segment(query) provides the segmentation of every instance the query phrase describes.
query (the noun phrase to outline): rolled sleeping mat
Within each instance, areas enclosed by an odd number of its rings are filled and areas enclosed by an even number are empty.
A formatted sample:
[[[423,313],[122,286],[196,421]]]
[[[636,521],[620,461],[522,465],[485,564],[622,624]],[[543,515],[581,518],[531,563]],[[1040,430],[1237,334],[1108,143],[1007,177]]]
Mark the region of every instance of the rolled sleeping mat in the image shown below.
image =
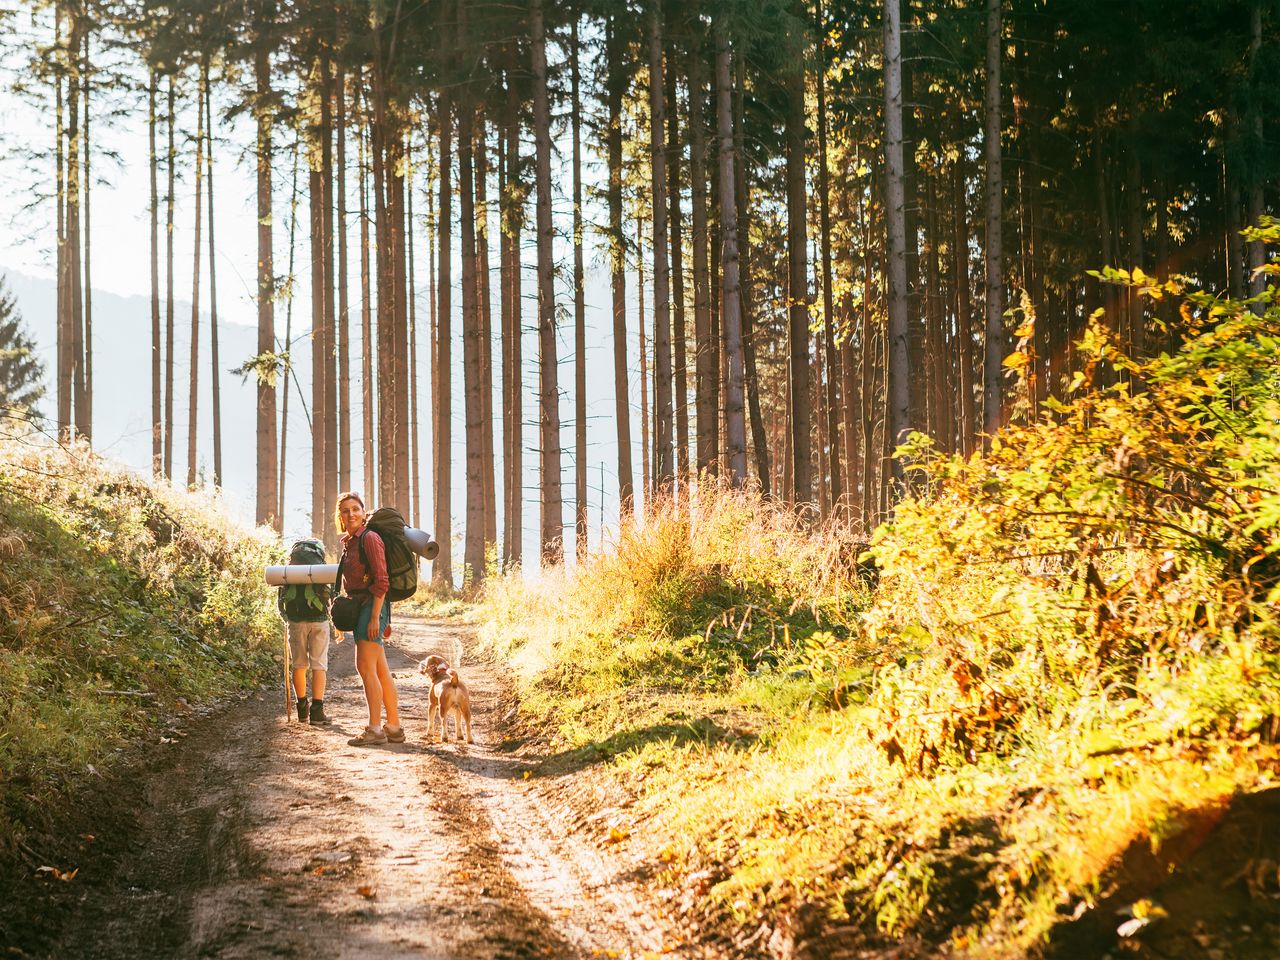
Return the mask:
[[[439,544],[433,540],[429,534],[419,529],[406,526],[404,531],[406,539],[412,550],[427,560],[433,560],[439,555]]]
[[[300,584],[332,584],[337,580],[338,564],[319,564],[313,565],[293,564],[270,566],[266,567],[265,572],[266,583],[270,586],[278,586]]]
[[[337,579],[338,564],[323,564],[311,565],[295,564],[270,566],[265,569],[266,583],[270,586],[279,586],[297,584],[333,584]],[[428,560],[434,560],[439,554],[439,545],[427,533],[419,529],[405,526],[405,537],[413,551]]]

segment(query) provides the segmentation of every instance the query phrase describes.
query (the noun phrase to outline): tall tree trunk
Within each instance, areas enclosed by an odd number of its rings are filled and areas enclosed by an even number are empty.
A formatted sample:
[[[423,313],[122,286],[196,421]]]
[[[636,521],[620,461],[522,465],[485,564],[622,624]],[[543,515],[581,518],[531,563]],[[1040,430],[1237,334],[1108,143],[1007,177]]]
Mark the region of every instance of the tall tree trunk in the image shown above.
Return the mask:
[[[839,399],[837,393],[837,371],[840,366],[836,351],[834,327],[834,304],[830,208],[830,178],[828,165],[825,78],[827,66],[825,46],[826,42],[826,24],[820,0],[818,0],[817,15],[818,56],[817,70],[820,218],[823,303],[823,334],[827,371],[826,397],[827,405],[827,431],[829,447],[831,498],[833,506],[839,503],[844,493],[839,444]]]
[[[83,145],[83,257],[84,363],[84,409],[80,413],[78,430],[86,439],[91,440],[93,433],[93,338],[92,311],[91,246],[91,206],[90,199],[92,180],[91,168],[90,99],[92,64],[90,53],[90,29],[86,28],[83,39],[83,65],[82,69],[83,109],[82,135]]]
[[[786,147],[786,174],[788,225],[787,234],[789,273],[788,289],[791,438],[794,503],[802,506],[810,504],[813,499],[810,400],[809,313],[806,185],[805,180],[805,129],[803,56],[797,55],[784,80],[788,105],[784,120]]]
[[[968,246],[969,238],[964,167],[961,159],[957,158],[953,172],[953,203],[954,231],[952,245],[956,291],[956,326],[958,341],[958,353],[960,405],[960,452],[966,456],[973,451],[976,424],[975,420],[972,345],[973,320],[972,313]]]
[[[453,579],[451,560],[452,525],[451,521],[452,409],[451,342],[452,292],[452,142],[453,126],[452,105],[449,93],[439,93],[439,190],[437,338],[432,381],[435,394],[433,435],[435,450],[435,495],[434,499],[436,535],[442,549],[433,566],[433,581],[437,586],[452,589]]]
[[[642,502],[644,516],[648,517],[653,497],[652,474],[654,460],[651,442],[652,431],[650,415],[649,368],[649,346],[646,340],[645,310],[645,288],[646,284],[643,236],[643,219],[638,214],[635,218],[638,305],[637,309],[638,323],[639,372],[641,399]]]
[[[410,428],[408,383],[409,375],[408,325],[405,228],[406,216],[406,188],[403,131],[398,126],[388,130],[387,143],[391,151],[388,157],[389,183],[391,189],[388,221],[390,228],[393,323],[389,340],[391,353],[393,418],[392,457],[393,500],[403,503],[410,490],[409,451],[409,436]]]
[[[439,234],[434,187],[434,177],[438,177],[438,165],[431,149],[433,139],[429,126],[424,137],[427,145],[428,159],[428,174],[425,192],[427,203],[428,295],[429,308],[428,367],[433,378],[436,374],[433,367],[438,348],[438,291],[436,259],[432,252],[437,250]],[[420,376],[420,369],[415,365],[414,377]]]
[[[351,461],[352,439],[351,433],[350,342],[346,190],[347,174],[346,146],[347,142],[347,86],[345,69],[339,64],[336,79],[336,212],[337,260],[336,280],[337,286],[337,371],[338,407],[337,411],[338,449],[338,487],[344,492],[351,489]]]
[[[213,156],[212,152],[213,114],[207,64],[205,64],[203,77],[206,105],[207,128],[205,141],[206,149],[209,246],[210,331],[211,339],[211,376],[214,468],[213,482],[215,489],[222,486],[220,367],[216,288],[216,257],[214,215]]]
[[[901,37],[899,0],[885,0],[885,43],[886,207],[885,214],[888,226],[888,269],[889,287],[888,312],[888,335],[889,343],[886,447],[891,450],[893,444],[900,441],[910,429],[911,403],[911,375],[908,322],[905,208],[903,168]],[[902,463],[895,459],[892,463],[892,474],[897,481],[903,480]]]
[[[157,111],[157,76],[152,68],[148,75],[148,120],[150,215],[151,343],[152,429],[152,475],[157,478],[163,475],[163,442],[164,434],[162,380],[162,364],[163,352],[159,284],[159,204],[156,135]]]
[[[273,119],[270,94],[271,52],[265,38],[275,14],[274,0],[264,0],[259,6],[257,23],[258,41],[255,53],[255,93],[257,200],[257,286],[258,352],[260,356],[275,352],[274,304],[275,292],[273,246],[272,172],[271,167],[273,157],[272,134]],[[256,520],[260,525],[269,523],[278,531],[282,530],[283,519],[277,508],[278,467],[277,450],[277,398],[275,377],[257,376],[256,405]]]
[[[524,217],[524,196],[521,183],[519,98],[511,71],[507,73],[505,174],[506,188],[504,192],[504,233],[508,242],[508,280],[505,288],[507,335],[504,339],[504,365],[507,372],[504,410],[508,435],[504,447],[510,459],[503,464],[506,483],[505,505],[507,534],[504,538],[504,559],[511,564],[520,563],[522,556],[523,528],[523,429],[522,292],[521,240]]]
[[[310,117],[308,133],[309,204],[311,307],[311,366],[312,388],[311,397],[312,531],[330,545],[335,536],[330,531],[331,505],[327,499],[326,452],[327,435],[326,412],[329,407],[327,395],[326,320],[325,314],[327,278],[325,272],[325,189],[323,140],[327,133],[321,114]],[[322,71],[319,62],[313,66],[311,81],[314,94],[322,101],[325,97]],[[380,318],[386,315],[379,311]]]
[[[88,410],[85,374],[85,359],[82,243],[80,226],[83,134],[80,124],[81,74],[80,63],[80,48],[83,25],[79,14],[72,12],[67,49],[68,79],[67,110],[67,132],[66,241],[69,285],[67,304],[69,311],[71,402],[71,418],[76,435],[88,437],[86,418]]]
[[[199,289],[201,254],[201,203],[203,180],[203,143],[205,119],[204,74],[202,69],[200,76],[200,85],[197,90],[198,118],[196,137],[196,158],[194,187],[195,211],[190,350],[187,465],[187,486],[192,489],[196,483],[199,346]]]
[[[406,180],[406,216],[405,229],[407,253],[409,366],[408,390],[409,394],[409,448],[410,480],[408,505],[410,525],[420,527],[420,503],[421,491],[418,465],[419,453],[418,408],[418,378],[416,320],[416,300],[414,242],[413,191],[416,168],[413,160],[411,139],[406,137],[406,166],[408,173]]]
[[[686,60],[689,104],[691,202],[692,206],[692,251],[694,294],[696,432],[697,436],[696,465],[699,473],[714,474],[718,469],[717,441],[718,427],[717,393],[718,373],[717,369],[718,345],[711,337],[708,249],[706,143],[705,137],[703,60],[700,49],[694,49]]]
[[[69,301],[70,278],[69,274],[70,252],[67,242],[66,215],[68,206],[67,187],[67,176],[64,148],[67,130],[64,119],[64,71],[55,73],[55,100],[57,240],[56,377],[58,437],[62,440],[69,438],[72,426],[72,380],[71,335]],[[56,4],[54,9],[55,23],[55,48],[62,49],[62,4]]]
[[[484,537],[486,545],[495,545],[497,541],[497,523],[493,415],[492,298],[491,291],[489,209],[487,190],[489,167],[487,144],[488,133],[484,114],[482,109],[476,118],[475,175],[477,253],[477,288],[480,329],[480,382],[482,413],[481,424],[482,478],[484,508]]]
[[[727,23],[723,14],[716,18],[717,133],[718,137],[722,287],[722,321],[728,372],[726,387],[726,463],[728,479],[733,486],[741,487],[747,478],[743,384],[742,310],[739,276],[736,194],[735,190],[732,97],[730,70],[730,42]]]
[[[752,439],[752,448],[762,495],[770,496],[769,445],[765,436],[756,359],[756,332],[754,326],[753,282],[749,243],[739,243],[739,297],[744,367],[744,392]],[[750,185],[744,141],[745,119],[745,61],[740,57],[733,62],[735,79],[732,92],[734,136],[735,195],[737,207],[737,231],[739,237],[749,237]],[[726,357],[725,382],[729,378]]]
[[[473,589],[484,579],[484,523],[483,458],[481,444],[482,407],[480,384],[480,326],[478,312],[474,194],[474,104],[465,92],[460,99],[458,111],[458,161],[461,244],[461,272],[466,469],[466,524],[464,562],[467,569],[463,582]],[[459,32],[464,32],[465,0],[459,4]]]
[[[548,95],[543,0],[532,0],[530,9],[536,155],[538,291],[540,358],[540,419],[542,516],[541,521],[541,555],[545,567],[559,565],[563,559],[563,517],[561,495],[561,457],[555,322],[553,243],[554,237],[551,212],[551,172],[550,109]]]
[[[1145,207],[1142,197],[1142,178],[1140,148],[1136,116],[1131,116],[1129,123],[1128,137],[1129,141],[1126,192],[1126,202],[1128,217],[1128,238],[1130,268],[1142,267],[1144,261],[1143,224],[1145,217]],[[1143,312],[1143,298],[1131,289],[1129,293],[1128,334],[1127,347],[1136,358],[1145,354],[1145,336]]]
[[[279,522],[283,527],[286,501],[288,420],[289,410],[289,385],[292,380],[301,400],[301,389],[293,372],[292,359],[292,314],[296,287],[295,278],[295,262],[297,225],[299,141],[295,134],[292,154],[288,254],[288,267],[286,276],[287,292],[284,341],[275,348],[286,356],[282,366],[282,390],[279,439],[278,495],[275,512]]]
[[[1257,62],[1263,39],[1262,14],[1262,0],[1254,0],[1250,12],[1250,40],[1248,56],[1248,66],[1251,84],[1254,88],[1250,116],[1251,158],[1248,200],[1249,226],[1258,227],[1265,212],[1263,166],[1266,147],[1264,136],[1261,88],[1264,83]],[[1268,278],[1261,271],[1267,260],[1265,243],[1261,240],[1253,240],[1248,243],[1249,295],[1255,297],[1263,294]],[[1260,302],[1253,307],[1255,313],[1261,314],[1264,308]]]
[[[176,171],[176,77],[171,73],[168,79],[167,104],[167,162],[166,223],[166,316],[165,321],[164,430],[163,473],[166,479],[173,480],[173,459],[175,440],[174,380],[175,326],[174,262],[175,258],[174,234]]]
[[[364,84],[363,78],[357,75],[356,94],[360,98],[361,112],[358,148],[360,207],[361,305],[362,358],[361,362],[362,442],[364,489],[368,495],[376,488],[376,470],[374,458],[375,442],[375,416],[370,255],[370,214],[368,202],[368,191],[370,178],[367,103],[363,96]]]
[[[1001,105],[1000,98],[1001,47],[1001,0],[987,0],[986,92],[985,119],[986,202],[985,289],[986,341],[984,371],[984,429],[989,436],[999,429],[1003,421],[1003,362],[1005,354],[1003,310],[1002,223]]]
[[[649,71],[650,143],[652,205],[654,333],[654,441],[655,445],[654,494],[660,498],[671,496],[674,481],[670,287],[670,264],[668,242],[667,178],[665,138],[665,110],[663,84],[663,59],[660,10],[657,1],[650,5],[648,37]]]
[[[683,229],[681,203],[681,174],[680,167],[682,150],[679,134],[679,111],[675,46],[669,43],[667,53],[669,64],[664,78],[666,100],[668,192],[670,223],[671,279],[675,389],[676,473],[680,486],[687,484],[689,475],[689,423],[687,342],[683,256]]]
[[[320,118],[323,207],[322,211],[321,240],[323,255],[323,293],[324,301],[322,335],[323,348],[324,406],[315,412],[316,421],[324,424],[324,505],[327,512],[331,510],[339,492],[338,384],[335,288],[334,213],[333,108],[334,87],[331,60],[327,52],[321,58]],[[324,524],[326,544],[336,547],[336,530],[330,521]]]
[[[606,24],[608,130],[607,135],[609,236],[613,325],[615,408],[618,453],[619,521],[622,526],[634,512],[634,489],[628,371],[626,319],[625,238],[623,220],[622,179],[622,99],[627,85],[621,62],[624,52],[623,43],[618,39],[615,18],[612,14]]]
[[[1241,220],[1242,203],[1240,181],[1240,176],[1224,150],[1222,163],[1223,169],[1226,234],[1227,281],[1229,294],[1233,298],[1238,299],[1245,296],[1244,255],[1240,233],[1243,227]],[[1228,128],[1232,125],[1228,120]]]
[[[575,531],[576,557],[580,563],[586,559],[588,551],[587,454],[586,405],[586,351],[582,197],[580,90],[578,22],[576,16],[571,23],[571,103],[573,222],[572,226],[575,348]]]

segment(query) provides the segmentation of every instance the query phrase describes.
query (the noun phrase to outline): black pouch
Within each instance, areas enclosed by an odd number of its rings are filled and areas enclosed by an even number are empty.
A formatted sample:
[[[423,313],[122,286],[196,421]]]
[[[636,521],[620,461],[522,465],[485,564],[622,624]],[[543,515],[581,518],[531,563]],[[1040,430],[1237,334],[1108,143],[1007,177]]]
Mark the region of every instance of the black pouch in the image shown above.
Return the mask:
[[[343,585],[342,572],[345,555],[339,561],[335,585],[335,597],[330,606],[330,617],[333,624],[336,629],[343,632],[354,632],[360,611],[366,601],[362,598],[357,598],[340,594]]]
[[[354,631],[360,611],[364,604],[363,600],[343,595],[335,598],[331,604],[330,615],[334,626],[338,631],[349,632]]]

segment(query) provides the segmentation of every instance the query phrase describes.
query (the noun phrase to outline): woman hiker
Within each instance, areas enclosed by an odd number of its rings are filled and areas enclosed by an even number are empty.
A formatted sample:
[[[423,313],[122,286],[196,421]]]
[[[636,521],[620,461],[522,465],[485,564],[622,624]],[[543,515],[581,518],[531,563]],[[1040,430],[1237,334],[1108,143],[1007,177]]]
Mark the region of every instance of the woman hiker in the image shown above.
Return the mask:
[[[386,565],[384,543],[376,532],[364,529],[366,519],[365,506],[359,493],[347,492],[339,495],[336,507],[336,523],[339,532],[343,534],[342,585],[348,596],[363,600],[353,633],[356,643],[356,666],[362,680],[369,713],[368,723],[363,732],[348,741],[351,746],[359,746],[405,742],[405,733],[398,716],[398,696],[386,657],[384,641],[390,634],[390,603],[385,599],[389,583]],[[381,723],[384,708],[387,723]]]

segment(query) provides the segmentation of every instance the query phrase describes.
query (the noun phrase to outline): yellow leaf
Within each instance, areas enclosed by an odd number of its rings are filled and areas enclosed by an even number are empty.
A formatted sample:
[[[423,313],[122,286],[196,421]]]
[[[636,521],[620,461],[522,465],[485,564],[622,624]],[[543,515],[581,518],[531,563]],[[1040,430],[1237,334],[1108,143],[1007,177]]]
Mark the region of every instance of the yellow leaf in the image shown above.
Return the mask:
[[[376,890],[374,887],[367,885],[362,885],[356,889],[356,893],[366,899],[374,899],[376,896]]]
[[[1030,362],[1028,356],[1023,353],[1014,353],[1004,359],[1003,364],[1004,367],[1017,369],[1026,366]]]
[[[1032,336],[1034,329],[1034,323],[1029,322],[1021,325],[1013,331],[1013,336],[1019,338],[1024,338]]]
[[[618,843],[628,838],[630,833],[626,830],[612,825],[609,832],[608,841],[611,843]]]

